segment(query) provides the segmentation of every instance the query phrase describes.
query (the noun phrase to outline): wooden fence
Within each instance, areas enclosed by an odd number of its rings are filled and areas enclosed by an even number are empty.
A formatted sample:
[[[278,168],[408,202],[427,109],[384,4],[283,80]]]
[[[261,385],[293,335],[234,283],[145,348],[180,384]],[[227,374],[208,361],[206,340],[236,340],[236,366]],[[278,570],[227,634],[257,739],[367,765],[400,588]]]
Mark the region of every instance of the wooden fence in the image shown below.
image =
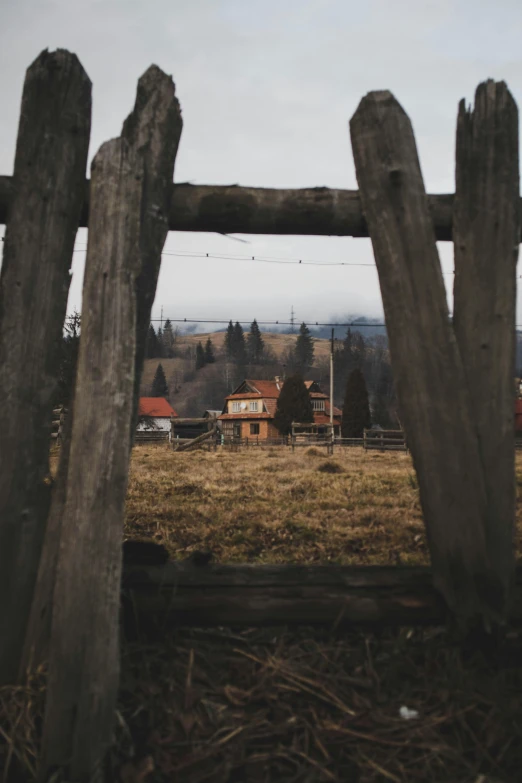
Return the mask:
[[[225,448],[233,450],[243,447],[251,448],[250,447],[262,449],[262,448],[282,446],[288,446],[289,444],[288,438],[284,437],[280,438],[269,438],[247,437],[243,438],[227,437],[218,434],[217,439],[217,443]]]
[[[344,448],[349,447],[359,447],[364,448],[364,438],[353,438],[335,437],[334,442],[334,446],[339,446]]]
[[[165,443],[169,441],[169,431],[149,429],[151,430],[137,430],[134,437],[135,444],[148,443]]]
[[[364,429],[363,440],[364,449],[368,450],[375,449],[382,451],[407,451],[405,436],[402,430],[380,430]]]
[[[130,452],[135,429],[140,376],[163,247],[168,230],[371,236],[379,275],[398,399],[417,476],[430,549],[434,595],[462,627],[493,627],[510,616],[514,584],[513,530],[515,501],[513,412],[516,262],[521,235],[518,160],[518,110],[505,84],[489,81],[478,86],[473,110],[460,104],[457,123],[455,195],[426,196],[410,120],[390,92],[373,92],[364,97],[349,124],[359,191],[332,191],[324,188],[295,191],[171,184],[182,122],[172,80],[154,65],[139,79],[135,107],[123,125],[121,136],[102,145],[92,161],[90,182],[85,181],[91,112],[91,83],[75,54],[43,52],[28,69],[24,85],[13,177],[0,177],[0,220],[6,223],[0,300],[0,684],[23,678],[28,669],[48,660],[48,679],[40,767],[41,780],[53,774],[82,783],[100,782],[112,733],[119,670],[118,625],[122,565],[121,541]],[[56,349],[63,328],[75,235],[79,224],[89,228],[83,292],[82,328],[74,399],[66,421],[57,480],[49,482],[49,447],[57,365]],[[301,585],[294,591],[291,605],[296,617],[308,618],[305,605],[333,613],[342,607],[353,622],[361,618],[348,596],[316,600]],[[436,241],[453,239],[455,248],[454,318],[450,321]],[[198,622],[234,622],[238,613],[226,610],[224,593],[217,592]],[[264,595],[274,596],[280,587],[268,573]],[[379,604],[381,616],[393,610],[386,599]],[[304,581],[313,582],[313,569],[303,569]],[[420,583],[413,590],[424,609]],[[188,622],[192,608],[177,617]]]
[[[224,625],[243,626],[309,625],[344,626],[359,624],[378,626],[443,624],[448,618],[448,610],[438,591],[433,587],[430,569],[425,567],[370,566],[228,565],[214,564],[196,565],[189,561],[157,565],[135,564],[124,565],[123,587],[127,609],[127,624],[133,632],[145,635],[150,631],[183,625],[203,627]],[[510,615],[511,622],[522,623],[522,569],[518,568],[515,581],[515,598]]]

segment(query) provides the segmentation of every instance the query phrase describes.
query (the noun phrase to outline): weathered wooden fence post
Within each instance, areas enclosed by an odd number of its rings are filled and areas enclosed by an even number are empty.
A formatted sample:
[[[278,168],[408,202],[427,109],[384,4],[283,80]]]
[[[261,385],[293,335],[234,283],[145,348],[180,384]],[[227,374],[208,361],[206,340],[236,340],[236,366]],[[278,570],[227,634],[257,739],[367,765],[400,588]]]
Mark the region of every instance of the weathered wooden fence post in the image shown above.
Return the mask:
[[[449,315],[434,233],[410,121],[402,108],[389,92],[374,92],[363,98],[350,124],[352,143],[363,211],[367,221],[378,269],[398,396],[411,451],[418,476],[421,502],[427,529],[435,585],[442,593],[450,608],[464,626],[482,621],[487,625],[504,619],[508,605],[500,598],[506,578],[492,558],[488,538],[488,491],[465,369]],[[513,237],[509,227],[509,243]]]
[[[63,49],[52,53],[42,52],[27,71],[23,94],[13,177],[13,198],[8,216],[0,283],[0,683],[16,679],[32,599],[50,499],[49,458],[53,397],[56,387],[58,347],[62,332],[69,288],[71,259],[84,196],[84,182],[90,132],[91,108],[91,83],[77,57]]]
[[[119,668],[118,620],[120,600],[122,525],[129,464],[136,371],[136,352],[140,289],[136,285],[151,263],[156,271],[166,234],[174,164],[181,128],[181,118],[172,80],[153,65],[139,81],[135,109],[124,125],[121,137],[103,145],[93,160],[89,236],[83,295],[81,336],[65,504],[53,601],[48,688],[42,751],[42,774],[58,766],[68,779],[84,783],[102,779],[105,753],[111,741]]]
[[[172,138],[173,150],[155,135],[149,138],[149,129],[136,120],[136,109],[125,122],[123,134],[134,137],[137,147],[150,147],[149,155],[154,159],[154,166],[146,168],[143,178],[144,201],[149,201],[151,205],[148,222],[143,223],[143,236],[141,242],[141,266],[136,285],[137,298],[135,386],[134,390],[133,413],[131,420],[131,443],[134,437],[139,393],[139,387],[146,345],[146,335],[150,321],[151,310],[154,299],[161,260],[161,253],[165,237],[163,231],[151,225],[154,214],[159,218],[166,213],[168,220],[172,187],[171,158],[176,155],[181,133],[181,117],[179,113],[179,128],[174,129]],[[65,438],[60,460],[59,473],[49,516],[49,523],[29,623],[21,666],[22,672],[44,660],[47,656],[50,633],[53,593],[62,519],[64,509],[65,491],[63,485],[66,481],[70,445],[69,438]],[[147,91],[147,81],[144,77],[140,82],[137,95],[137,108],[151,99]],[[169,190],[167,206],[163,203]]]
[[[505,84],[489,81],[477,87],[474,110],[467,111],[463,100],[459,107],[456,154],[456,191],[454,203],[453,233],[455,264],[453,323],[465,371],[486,485],[488,508],[486,520],[486,541],[496,579],[489,583],[490,600],[500,615],[504,611],[514,570],[513,536],[515,513],[515,484],[514,411],[516,272],[520,233],[518,123],[518,108]]]

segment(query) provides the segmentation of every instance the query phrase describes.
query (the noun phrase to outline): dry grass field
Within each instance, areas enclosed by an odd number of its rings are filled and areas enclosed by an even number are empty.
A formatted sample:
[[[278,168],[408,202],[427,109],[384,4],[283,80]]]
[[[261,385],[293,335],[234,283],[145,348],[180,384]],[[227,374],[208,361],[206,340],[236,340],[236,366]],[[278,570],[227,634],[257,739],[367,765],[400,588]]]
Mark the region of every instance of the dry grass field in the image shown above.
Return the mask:
[[[516,628],[497,646],[487,651],[460,643],[448,628],[406,628],[377,631],[277,627],[261,629],[175,629],[154,640],[123,641],[117,731],[112,756],[113,780],[127,783],[389,783],[515,783],[522,778],[522,638]],[[415,475],[408,455],[347,449],[328,458],[322,449],[279,449],[175,454],[165,446],[140,446],[133,451],[124,536],[153,539],[166,545],[174,558],[185,558],[196,550],[211,550],[216,561],[372,564],[427,563],[427,553]],[[45,689],[45,671],[24,687],[8,693],[0,688],[0,768],[10,768],[6,780],[35,783],[34,769]],[[416,712],[410,721],[400,716],[401,706]],[[518,485],[522,484],[522,460],[517,458]],[[516,551],[522,551],[519,524]]]
[[[427,546],[418,497],[417,481],[409,455],[402,452],[367,452],[360,448],[337,449],[333,457],[327,457],[324,448],[298,448],[293,454],[290,448],[251,448],[236,452],[227,451],[174,453],[166,446],[139,446],[133,450],[125,529],[126,536],[152,538],[165,545],[173,558],[185,558],[195,550],[209,550],[218,562],[381,564],[427,564]],[[517,553],[522,551],[522,508],[517,535]],[[522,484],[522,459],[518,458],[518,481]]]
[[[172,780],[276,783],[320,783],[324,781],[468,783],[515,783],[522,768],[522,702],[521,641],[516,633],[492,655],[458,645],[444,628],[338,632],[333,629],[273,629],[179,630],[155,646],[130,645],[124,658],[120,708],[138,754],[153,759],[156,783]],[[151,537],[166,545],[172,557],[185,558],[195,550],[210,550],[217,561],[371,564],[427,564],[427,550],[415,476],[409,455],[346,449],[327,457],[324,449],[272,449],[176,454],[164,447],[134,449],[127,507],[126,536]],[[406,722],[399,714],[401,705],[417,711],[419,717]],[[517,553],[521,551],[521,524],[517,531]],[[522,460],[518,459],[518,484],[522,483]]]

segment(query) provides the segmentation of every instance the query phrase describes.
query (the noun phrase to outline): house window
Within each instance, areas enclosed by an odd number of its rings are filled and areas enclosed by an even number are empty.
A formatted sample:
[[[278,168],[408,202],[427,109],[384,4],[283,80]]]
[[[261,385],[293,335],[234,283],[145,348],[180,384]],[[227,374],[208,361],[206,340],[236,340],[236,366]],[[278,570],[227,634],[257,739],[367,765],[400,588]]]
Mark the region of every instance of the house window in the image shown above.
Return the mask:
[[[249,410],[252,412],[257,412],[258,410],[258,402],[256,401],[251,401],[249,406]]]
[[[241,412],[240,411],[240,402],[233,402],[232,405],[232,412],[235,413]]]
[[[325,403],[324,399],[314,399],[313,401],[312,399],[313,410],[316,411],[324,411],[325,409]]]
[[[259,435],[260,429],[260,425],[257,423],[251,423],[250,426],[250,435]]]

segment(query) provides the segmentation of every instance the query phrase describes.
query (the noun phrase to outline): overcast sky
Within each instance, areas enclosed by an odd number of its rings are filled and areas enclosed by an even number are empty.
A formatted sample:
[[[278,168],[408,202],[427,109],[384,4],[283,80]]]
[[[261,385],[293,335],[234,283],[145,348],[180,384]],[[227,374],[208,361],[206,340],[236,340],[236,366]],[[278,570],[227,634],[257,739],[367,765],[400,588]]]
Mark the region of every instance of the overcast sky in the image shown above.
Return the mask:
[[[472,102],[476,85],[485,78],[505,79],[518,103],[522,98],[522,2],[515,0],[266,0],[12,0],[3,0],[0,36],[1,72],[0,173],[12,173],[19,109],[25,70],[42,49],[67,48],[77,54],[93,83],[93,116],[89,162],[103,141],[120,134],[122,122],[133,106],[137,79],[152,62],[173,76],[182,109],[184,126],[175,169],[175,181],[199,184],[235,184],[287,188],[318,186],[355,189],[356,183],[347,124],[363,95],[374,89],[391,89],[413,121],[426,186],[429,193],[454,191],[454,137],[458,102],[463,97]],[[383,312],[375,267],[280,266],[234,260],[209,260],[164,256],[153,314],[182,318],[288,319],[293,304],[297,319],[315,321],[346,314],[380,316]],[[165,250],[317,260],[372,263],[370,240],[344,238],[244,236],[249,245],[215,234],[169,233]],[[69,309],[80,308],[84,252],[75,252]],[[439,243],[444,271],[452,273],[452,245]],[[85,248],[86,231],[78,232],[77,248]],[[451,273],[444,278],[452,286]]]

